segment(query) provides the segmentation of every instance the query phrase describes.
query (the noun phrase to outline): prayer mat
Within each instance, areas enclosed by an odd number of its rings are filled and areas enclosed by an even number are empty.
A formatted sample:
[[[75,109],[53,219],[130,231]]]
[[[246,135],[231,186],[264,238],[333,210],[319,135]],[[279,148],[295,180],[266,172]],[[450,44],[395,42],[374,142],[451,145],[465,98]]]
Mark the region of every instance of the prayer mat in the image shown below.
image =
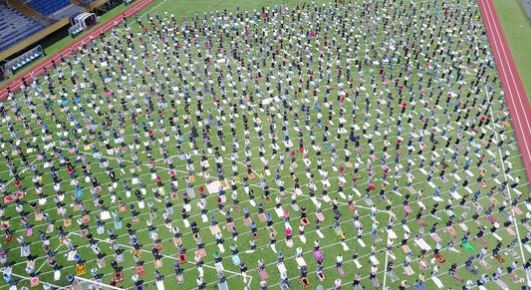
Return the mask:
[[[463,244],[462,242],[462,245],[466,250],[470,252],[474,251],[474,250],[473,246],[469,243],[468,242],[464,242]]]
[[[441,289],[445,288],[445,287],[439,278],[438,278],[434,276],[432,276],[431,279],[433,281],[437,288]]]
[[[427,261],[422,260],[421,261],[420,259],[419,264],[423,270],[427,270],[428,269],[432,267],[426,262]]]
[[[260,278],[263,281],[267,281],[269,278],[269,276],[266,270],[258,270]]]
[[[139,265],[135,267],[135,273],[140,276],[144,276],[145,272],[144,266],[143,265]]]
[[[235,254],[233,254],[232,256],[231,254],[231,259],[233,264],[236,266],[240,265],[241,259],[240,261],[239,255]]]
[[[427,251],[431,250],[431,246],[428,245],[430,244],[427,244],[425,240],[421,238],[417,239],[416,238],[415,242],[420,248]]]
[[[321,251],[319,250],[314,250],[313,253],[315,258],[318,263],[321,263],[324,259],[324,257]]]
[[[300,278],[299,282],[305,290],[306,289],[307,289],[311,287],[311,283],[310,285],[308,278],[307,280],[307,277],[304,277]]]
[[[376,256],[372,255],[369,258],[369,259],[372,265],[379,265],[380,263],[378,259],[377,260]]]
[[[451,226],[449,226],[448,228],[447,226],[447,231],[453,238],[457,237],[457,234],[455,229]]]
[[[207,254],[205,249],[204,248],[200,248],[202,249],[198,249],[196,252],[196,255],[199,259],[200,260],[205,257],[206,257]]]
[[[218,225],[212,225],[214,226],[210,226],[210,230],[212,235],[214,236],[219,233],[221,232],[221,231]]]
[[[481,238],[478,238],[479,243],[483,246],[481,247],[486,247],[488,246],[488,242],[486,241],[484,237],[479,237]]]
[[[374,288],[377,289],[375,288],[379,288],[381,287],[380,282],[377,278],[373,278],[372,280],[371,278],[371,283]]]
[[[228,222],[230,223],[226,223],[225,227],[227,231],[231,232],[234,227],[234,223],[232,222]]]
[[[436,258],[437,262],[441,263],[441,264],[446,262],[446,260],[442,254],[438,253],[433,256]]]
[[[436,233],[431,233],[430,235],[433,240],[437,243],[440,243],[442,240],[438,234]]]
[[[221,187],[228,189],[229,187],[226,181],[214,181],[212,182],[211,182],[206,185],[207,191],[211,194],[217,194],[219,191]]]
[[[76,266],[76,274],[77,276],[81,276],[85,274],[86,272],[86,266],[84,264],[78,263]]]
[[[480,260],[479,263],[484,269],[490,269],[491,267],[491,265],[484,260]]]
[[[31,277],[30,280],[30,286],[33,288],[38,287],[40,284],[40,278],[36,276],[35,277]]]
[[[274,208],[275,212],[279,218],[283,218],[284,216],[284,209],[283,211],[282,207],[276,207]]]
[[[415,288],[415,290],[428,290],[428,289],[424,283],[423,282],[419,282],[421,283],[414,286]]]
[[[218,290],[229,290],[229,288],[227,282],[228,281],[225,281],[221,283],[218,283]]]
[[[343,267],[338,267],[337,270],[340,276],[344,276],[345,274],[345,272]]]
[[[281,275],[284,273],[287,273],[287,270],[284,264],[285,263],[278,263],[277,266],[278,270]]]
[[[316,212],[318,213],[315,213],[317,219],[321,222],[323,222],[325,219],[324,215],[320,212]]]
[[[510,289],[508,285],[500,279],[494,279],[493,282],[498,285],[501,289],[505,290],[509,290]]]
[[[295,258],[298,265],[300,267],[306,266],[306,263],[303,257],[297,257]]]
[[[411,267],[410,266],[406,266],[404,267],[404,271],[403,273],[408,276],[411,276],[415,274],[415,273]]]
[[[179,260],[180,264],[184,264],[187,263],[187,258],[185,254],[184,253],[180,253],[179,256]]]
[[[502,264],[506,261],[505,260],[501,255],[497,255],[493,257],[500,263]]]

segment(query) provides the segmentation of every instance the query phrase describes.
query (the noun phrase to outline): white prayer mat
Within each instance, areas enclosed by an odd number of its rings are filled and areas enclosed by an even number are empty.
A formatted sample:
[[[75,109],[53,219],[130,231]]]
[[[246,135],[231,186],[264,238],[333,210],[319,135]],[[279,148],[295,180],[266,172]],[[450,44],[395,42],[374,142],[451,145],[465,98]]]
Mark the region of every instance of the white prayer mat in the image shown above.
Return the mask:
[[[277,267],[279,271],[279,273],[287,273],[287,270],[284,264],[285,263],[280,263],[276,265],[278,266]]]
[[[431,250],[431,246],[429,246],[424,239],[420,238],[421,239],[416,239],[415,242],[420,248],[427,251]]]
[[[196,196],[195,192],[193,188],[187,188],[186,191],[188,195],[190,198],[194,198]]]
[[[506,283],[499,279],[495,279],[497,280],[493,280],[494,283],[498,285],[501,289],[505,290],[509,290],[510,289]]]
[[[459,227],[465,232],[469,231],[468,230],[468,226],[467,225],[463,223],[459,223]]]
[[[210,194],[216,194],[218,193],[220,188],[223,186],[224,189],[228,189],[229,187],[229,186],[226,181],[214,181],[210,183],[209,183],[206,185],[207,189]]]
[[[276,207],[274,208],[275,212],[279,218],[285,217],[284,216],[284,212],[282,208],[283,207]]]
[[[369,259],[372,265],[376,265],[376,266],[380,264],[379,260],[373,255],[371,255]]]
[[[436,277],[431,277],[431,278],[434,283],[439,289],[443,289],[444,287],[443,283]]]
[[[268,105],[272,103],[273,101],[273,99],[271,98],[264,98],[266,99],[262,99],[261,101],[263,105]]]
[[[397,236],[395,232],[391,229],[389,230],[387,230],[388,235],[388,239],[389,239],[393,240],[397,238]]]
[[[456,200],[460,200],[462,197],[456,190],[455,192],[451,192],[450,195]]]
[[[109,220],[111,217],[110,213],[108,212],[110,211],[105,210],[101,212],[100,215],[100,219],[103,220]]]

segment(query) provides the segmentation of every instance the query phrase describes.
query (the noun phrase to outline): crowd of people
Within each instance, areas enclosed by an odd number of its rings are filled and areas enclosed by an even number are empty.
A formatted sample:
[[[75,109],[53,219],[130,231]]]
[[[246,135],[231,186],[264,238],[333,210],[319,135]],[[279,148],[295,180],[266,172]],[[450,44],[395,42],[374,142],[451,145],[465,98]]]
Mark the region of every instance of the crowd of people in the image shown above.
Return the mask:
[[[493,283],[504,289],[529,289],[530,262],[529,196],[502,93],[476,4],[468,1],[439,2],[379,1],[339,1],[265,7],[259,10],[211,11],[203,14],[174,16],[168,13],[130,20],[81,48],[78,53],[50,67],[41,79],[24,83],[21,93],[11,94],[8,101],[0,103],[2,118],[0,191],[3,195],[0,213],[2,232],[0,254],[4,282],[15,290],[20,285],[49,289],[86,283],[75,276],[126,289],[178,289],[182,287],[204,289],[213,284],[222,289],[333,288],[382,289],[471,289]]]

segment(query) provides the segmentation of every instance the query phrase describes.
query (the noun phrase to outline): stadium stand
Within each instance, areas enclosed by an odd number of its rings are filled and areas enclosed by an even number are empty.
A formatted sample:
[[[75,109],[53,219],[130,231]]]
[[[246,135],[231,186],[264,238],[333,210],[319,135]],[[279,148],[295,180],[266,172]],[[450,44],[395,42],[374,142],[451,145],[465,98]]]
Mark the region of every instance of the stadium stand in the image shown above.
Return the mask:
[[[45,15],[49,15],[70,5],[72,3],[68,0],[30,0],[27,4],[34,9],[39,12]]]
[[[530,20],[531,18],[531,0],[521,0],[522,5],[524,10],[528,16]]]
[[[27,17],[10,7],[0,3],[0,51],[4,50],[18,42],[38,32],[44,28],[44,25],[28,17]]]

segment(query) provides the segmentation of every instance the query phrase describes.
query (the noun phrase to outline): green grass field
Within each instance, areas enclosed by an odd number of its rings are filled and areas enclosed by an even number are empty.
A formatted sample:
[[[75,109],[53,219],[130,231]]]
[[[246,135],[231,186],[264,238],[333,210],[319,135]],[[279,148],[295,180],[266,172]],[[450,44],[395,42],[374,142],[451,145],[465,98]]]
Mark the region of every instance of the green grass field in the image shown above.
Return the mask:
[[[5,103],[10,119],[4,118],[1,126],[4,157],[0,166],[0,177],[9,193],[16,191],[14,179],[9,171],[8,160],[19,170],[26,195],[21,205],[33,227],[33,236],[24,238],[31,246],[40,280],[63,286],[67,273],[75,273],[75,263],[67,260],[68,247],[59,243],[58,229],[64,222],[54,201],[54,182],[45,160],[39,160],[36,148],[40,148],[57,170],[66,210],[74,216],[72,225],[64,228],[88,269],[97,268],[96,257],[75,221],[83,215],[71,205],[76,195],[75,178],[84,190],[77,201],[91,216],[89,227],[97,245],[105,255],[106,266],[98,270],[106,284],[114,277],[110,262],[117,246],[125,251],[121,288],[132,289],[135,262],[125,224],[133,222],[129,210],[118,214],[124,227],[113,231],[117,236],[114,246],[107,233],[97,234],[96,218],[103,209],[96,201],[101,199],[108,210],[119,210],[119,201],[112,203],[108,168],[112,168],[118,180],[114,191],[127,205],[134,204],[139,213],[139,221],[132,226],[142,247],[140,257],[146,269],[144,277],[146,289],[155,289],[153,242],[146,222],[150,220],[162,242],[163,265],[159,270],[164,275],[166,289],[195,289],[197,273],[193,260],[196,243],[181,217],[184,191],[191,190],[198,196],[199,187],[218,177],[213,148],[220,147],[220,158],[226,182],[234,181],[241,210],[233,212],[234,223],[239,233],[237,241],[232,240],[223,215],[216,209],[216,193],[204,197],[209,216],[216,216],[224,237],[223,265],[230,289],[260,289],[257,259],[263,259],[270,277],[269,289],[280,289],[276,255],[269,247],[269,230],[259,219],[257,208],[252,206],[244,188],[253,188],[257,203],[263,201],[265,211],[272,214],[277,236],[276,248],[284,253],[284,260],[293,289],[301,289],[294,248],[302,246],[312,289],[321,284],[326,289],[333,289],[335,279],[340,277],[348,290],[355,274],[361,273],[363,285],[370,289],[369,272],[371,254],[380,262],[377,278],[392,289],[398,289],[399,281],[407,279],[411,285],[423,274],[428,289],[436,289],[430,269],[422,269],[419,264],[421,249],[412,243],[423,223],[426,234],[422,237],[432,246],[424,255],[429,264],[436,243],[428,236],[432,225],[442,239],[442,252],[448,261],[440,265],[439,278],[447,289],[461,289],[462,285],[446,274],[451,263],[457,263],[459,276],[475,281],[479,278],[462,267],[468,256],[479,254],[480,243],[473,239],[480,225],[487,227],[485,236],[489,249],[486,260],[492,267],[486,271],[475,261],[479,271],[491,274],[497,266],[506,267],[514,260],[528,259],[529,253],[518,246],[503,256],[507,262],[500,264],[491,258],[490,250],[498,242],[488,230],[492,225],[487,221],[485,211],[491,207],[492,215],[503,224],[511,206],[499,212],[501,204],[529,191],[516,142],[505,114],[507,110],[496,75],[486,38],[480,30],[468,30],[472,25],[482,26],[476,4],[470,4],[473,17],[468,18],[462,34],[444,33],[445,29],[460,28],[459,17],[443,19],[440,3],[419,2],[415,18],[444,27],[440,46],[419,42],[420,26],[408,32],[410,51],[407,55],[399,35],[391,42],[388,29],[368,25],[383,13],[382,9],[362,19],[362,5],[339,6],[335,12],[356,19],[345,24],[354,34],[369,36],[347,57],[348,46],[340,32],[340,24],[325,21],[335,19],[329,15],[320,19],[303,17],[295,24],[304,32],[314,31],[319,23],[321,30],[305,47],[306,37],[301,37],[301,51],[314,53],[311,69],[315,78],[306,95],[298,92],[299,76],[296,69],[277,68],[282,61],[295,64],[299,61],[295,47],[298,34],[288,35],[275,40],[270,36],[281,27],[274,22],[257,24],[256,31],[267,30],[271,48],[262,52],[255,42],[246,43],[241,36],[242,26],[232,29],[226,20],[218,20],[228,27],[222,42],[225,52],[213,41],[211,66],[204,65],[205,49],[201,57],[193,47],[190,63],[182,46],[184,42],[182,32],[174,35],[179,41],[179,57],[164,57],[165,39],[175,45],[169,34],[162,38],[154,32],[164,31],[159,22],[152,27],[146,23],[147,15],[162,15],[166,24],[172,23],[166,12],[191,19],[196,12],[259,8],[287,1],[178,1],[157,1],[141,15],[150,33],[144,33],[132,19],[130,31],[122,26],[94,45],[100,52],[85,50],[80,58],[70,58],[74,70],[62,63],[50,78],[58,93],[63,82],[69,104],[63,103],[61,95],[48,93],[46,78],[40,81],[44,91],[32,88],[27,97],[17,94],[14,100]],[[189,262],[183,265],[185,284],[176,285],[172,264],[179,260],[178,251],[162,216],[166,206],[155,199],[154,190],[172,196],[169,159],[175,167],[177,187],[170,224],[179,226]],[[36,210],[29,201],[38,201],[32,178],[41,176],[47,203],[39,208],[48,214],[56,229],[48,235],[59,264],[64,266],[61,279],[55,282],[37,231],[47,229],[47,222],[35,220]],[[209,289],[217,288],[213,253],[218,250],[215,239],[202,219],[197,196],[190,200],[189,221],[198,223],[207,254],[203,259],[205,279]],[[252,58],[277,50],[275,80],[255,79],[256,69],[252,69]],[[0,243],[14,264],[13,271],[21,280],[19,285],[28,285],[25,258],[19,256],[20,249],[16,241],[8,243],[2,233]],[[401,219],[412,231],[410,240],[413,275],[405,275],[401,269],[405,256],[399,244],[405,232]],[[275,196],[280,196],[282,208],[290,211],[290,224],[294,232],[294,247],[288,247],[284,241],[284,219],[275,213]],[[305,228],[307,244],[301,243],[298,238],[299,212],[290,207],[290,199],[295,193],[297,205],[307,207],[311,224]],[[391,246],[398,282],[393,282],[384,276],[384,264],[392,259],[386,250],[387,225],[398,235]],[[122,75],[118,63],[106,62],[122,48],[129,32],[135,33],[134,50],[125,50],[131,57],[124,65]],[[13,201],[5,205],[4,216],[18,237],[26,231]],[[315,275],[316,263],[311,251],[314,240],[319,240],[325,257],[325,281],[319,281]],[[250,228],[244,221],[242,211],[246,206],[258,227],[257,251],[249,253]],[[353,215],[341,193],[353,197],[364,230],[360,235],[366,246],[362,247],[352,221]],[[452,239],[445,226],[450,213],[443,210],[448,205],[452,206],[457,234],[456,247],[461,253],[451,252],[447,246]],[[237,266],[232,264],[229,246],[233,243],[238,246],[240,259],[248,265],[250,278],[244,282]],[[339,222],[349,249],[344,250],[334,229],[334,205],[323,196],[323,190],[333,200],[338,199]],[[203,130],[208,110],[212,116],[211,135],[191,141],[188,134],[192,124]],[[213,94],[205,90],[204,70],[225,77],[226,98],[213,76]],[[359,127],[354,133],[361,138],[359,147],[348,140],[349,133],[339,134],[340,110],[344,110],[344,128]],[[338,57],[331,44],[331,53],[322,55],[323,77],[319,76],[319,52],[325,45],[323,34],[342,51]],[[107,142],[114,146],[113,127],[121,135],[128,150],[108,150]],[[286,100],[269,99],[281,78],[288,92]],[[464,226],[470,228],[472,252],[459,247]],[[337,68],[352,67],[352,91],[345,78],[338,80]],[[231,52],[231,40],[239,45],[245,65],[242,69]],[[506,245],[517,237],[502,225],[497,232]],[[340,276],[334,267],[337,254],[344,255],[345,276]],[[315,225],[318,203],[325,219],[320,225],[324,238],[318,236]],[[373,182],[378,189],[370,194],[375,209],[365,202],[366,184]],[[134,192],[145,189],[146,209],[140,209]],[[271,149],[270,122],[280,148],[275,155]],[[196,97],[200,91],[204,93],[202,121],[198,122],[199,109]],[[84,180],[85,176],[97,177],[102,193],[93,192],[93,184]],[[248,97],[242,99],[244,82],[237,80],[239,70],[248,80]],[[466,1],[457,1],[453,9],[458,16],[464,15]],[[517,216],[517,228],[512,223],[506,228],[523,234],[527,231]],[[269,185],[273,201],[263,199],[262,181]],[[260,66],[264,75],[272,65],[273,57],[268,56]],[[514,189],[498,192],[497,186],[507,178]],[[232,143],[239,143],[237,162],[231,163]],[[466,197],[462,204],[449,194],[455,185],[459,194]],[[360,60],[360,70],[354,66],[354,56],[371,56],[371,61]],[[247,163],[251,165],[256,178],[245,182]],[[299,138],[303,139],[308,161],[297,150]],[[287,148],[284,143],[283,121],[293,146]],[[413,212],[405,218],[404,197],[409,199]],[[513,289],[522,286],[505,275],[501,278]],[[299,84],[304,88],[311,75],[304,69]],[[413,51],[421,46],[429,54],[415,58]],[[310,173],[316,186],[314,202],[310,195]],[[142,129],[142,121],[155,133],[152,140]],[[330,91],[326,96],[326,68],[332,80]],[[463,79],[458,78],[452,59],[459,62]],[[74,165],[75,175],[68,175],[66,158]],[[342,106],[338,100],[338,95],[345,90],[349,93]],[[469,44],[487,48],[476,56]],[[359,270],[351,256],[355,248],[359,253]],[[440,188],[442,201],[432,199],[435,188]],[[387,13],[391,13],[399,1],[388,1]],[[394,82],[396,78],[405,89],[403,98]],[[227,189],[227,210],[232,206],[231,190]],[[404,114],[400,112],[401,99],[409,104]],[[114,228],[113,219],[104,222],[105,230]],[[157,215],[150,215],[147,203],[153,203]],[[329,135],[325,141],[325,126],[316,126],[319,119],[327,126]],[[376,241],[370,233],[372,226],[382,240]],[[136,133],[130,120],[136,118],[140,130]],[[162,176],[163,186],[158,185],[152,174]],[[193,97],[185,98],[185,80]],[[275,182],[277,167],[284,185]],[[479,115],[488,117],[490,122],[479,124]],[[93,123],[99,124],[91,134],[86,126]],[[476,191],[481,192],[475,204],[470,200]],[[196,76],[185,71],[185,65],[195,69]],[[382,168],[385,164],[392,171],[385,177]],[[428,214],[437,203],[437,217]],[[485,187],[476,180],[480,174],[484,176]],[[399,150],[395,146],[398,137],[404,140]],[[202,168],[202,154],[208,162],[208,168]],[[150,56],[141,53],[141,40]],[[475,210],[481,212],[476,222],[472,216]],[[311,146],[312,134],[320,148]],[[289,10],[300,1],[288,1]],[[517,275],[524,278],[526,274],[518,267]],[[108,55],[102,48],[115,46]],[[34,165],[39,175],[23,163]],[[353,177],[358,179],[357,187],[350,184]],[[259,131],[262,127],[265,139],[261,142]],[[406,56],[410,57],[411,65],[407,71]],[[294,162],[287,152],[296,151]],[[326,189],[322,181],[329,179],[330,186]],[[407,14],[399,17],[406,26]],[[262,160],[268,160],[269,175]],[[300,110],[303,104],[309,108],[307,113]],[[380,190],[385,191],[384,198],[377,197]],[[487,289],[498,289],[490,281]],[[71,76],[78,84],[77,89],[70,81]],[[438,178],[442,171],[446,171],[444,180]],[[66,128],[70,131],[68,135],[59,134]],[[222,110],[214,103],[220,98]],[[420,205],[425,205],[425,212],[419,213]],[[222,131],[223,142],[215,134]],[[24,163],[17,146],[27,159]],[[467,186],[462,185],[466,178],[471,179]],[[286,86],[289,76],[294,85]],[[244,114],[248,119],[248,129],[244,123]],[[463,170],[468,158],[471,166]],[[92,278],[88,270],[82,277]],[[450,150],[443,145],[451,140]],[[142,182],[133,185],[135,176]],[[291,42],[293,50],[284,50]],[[501,162],[507,150],[507,162]],[[0,288],[8,288],[2,279]],[[488,138],[496,139],[490,147]],[[182,68],[181,73],[169,67]],[[74,88],[80,99],[74,99]],[[405,172],[410,167],[410,180]],[[475,126],[477,134],[469,134]],[[503,138],[502,147],[495,146]]]
[[[525,49],[531,45],[531,40],[528,36],[531,32],[531,23],[525,14],[518,0],[511,0],[507,1],[495,0],[495,6],[503,27],[520,75],[530,101],[531,97],[531,58]],[[178,2],[165,0],[157,0],[146,11],[168,11],[178,15],[183,13],[191,15],[196,12],[200,12],[217,9],[227,9],[232,10],[238,7],[245,9],[253,9],[265,6],[272,6],[276,4],[286,4],[291,5],[301,3],[297,0],[271,0],[249,1],[232,0],[230,1],[209,1],[201,0],[197,1],[179,0]],[[46,40],[43,44],[46,54],[50,55],[58,51],[65,46],[72,42],[72,38],[65,33],[61,36],[54,37],[53,42]],[[100,23],[104,22],[122,11],[126,7],[120,4],[119,6],[100,17]],[[29,66],[16,74],[29,70],[33,66]],[[328,2],[323,0],[319,0],[316,2]]]

